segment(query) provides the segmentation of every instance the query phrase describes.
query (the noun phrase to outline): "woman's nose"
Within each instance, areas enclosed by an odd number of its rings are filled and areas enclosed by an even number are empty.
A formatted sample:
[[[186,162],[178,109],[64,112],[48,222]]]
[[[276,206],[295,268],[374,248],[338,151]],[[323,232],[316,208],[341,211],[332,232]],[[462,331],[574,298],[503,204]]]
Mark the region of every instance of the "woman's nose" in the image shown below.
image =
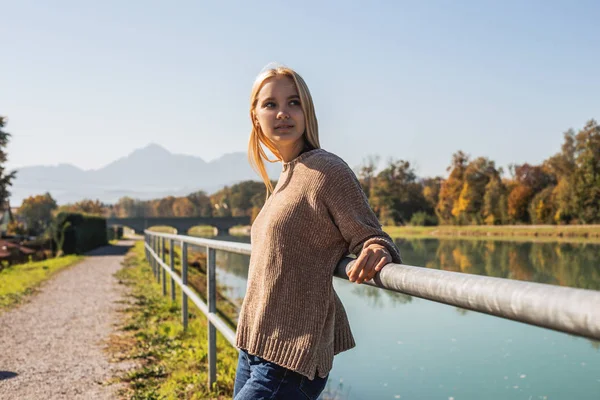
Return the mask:
[[[289,118],[289,114],[286,109],[281,109],[277,114],[277,119],[287,119]]]

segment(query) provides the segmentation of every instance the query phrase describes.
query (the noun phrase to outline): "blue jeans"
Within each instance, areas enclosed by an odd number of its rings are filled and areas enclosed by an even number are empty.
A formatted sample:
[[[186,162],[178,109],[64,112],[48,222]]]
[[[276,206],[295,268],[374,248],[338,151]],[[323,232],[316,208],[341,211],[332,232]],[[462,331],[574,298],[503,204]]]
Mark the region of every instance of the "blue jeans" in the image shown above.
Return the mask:
[[[296,372],[267,361],[257,356],[249,354],[244,350],[240,349],[234,388],[234,400],[282,399],[289,400],[316,400],[324,389],[328,378],[321,378],[317,375],[313,381]]]

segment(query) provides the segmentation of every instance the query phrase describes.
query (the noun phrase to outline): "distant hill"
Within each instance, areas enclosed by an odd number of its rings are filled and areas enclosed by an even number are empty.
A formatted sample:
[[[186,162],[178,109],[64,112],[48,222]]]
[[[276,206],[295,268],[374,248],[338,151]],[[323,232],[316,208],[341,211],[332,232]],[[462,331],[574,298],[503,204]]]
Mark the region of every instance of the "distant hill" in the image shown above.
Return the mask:
[[[128,196],[145,200],[164,197],[169,195],[178,196],[185,195],[198,190],[203,190],[209,194],[213,193],[225,186],[245,180],[260,180],[259,176],[252,170],[248,162],[246,153],[241,152],[227,154],[210,162],[194,156],[174,154],[157,144],[150,144],[97,170],[83,170],[69,164],[60,164],[56,166],[33,166],[20,168],[11,188],[11,206],[19,206],[24,198],[33,195],[48,192],[61,204],[76,202],[85,198],[96,199],[108,203],[115,203],[121,197]],[[281,170],[280,164],[266,164],[271,179],[277,179]]]

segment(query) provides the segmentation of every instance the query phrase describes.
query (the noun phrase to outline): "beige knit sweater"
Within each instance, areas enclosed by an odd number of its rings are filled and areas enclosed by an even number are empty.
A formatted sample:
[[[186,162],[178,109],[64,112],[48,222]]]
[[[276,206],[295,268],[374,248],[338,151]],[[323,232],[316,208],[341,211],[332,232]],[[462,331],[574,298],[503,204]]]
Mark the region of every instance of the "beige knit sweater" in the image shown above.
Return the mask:
[[[282,172],[273,193],[266,202],[251,228],[251,252],[247,290],[239,318],[236,341],[238,347],[246,350],[250,353],[314,379],[316,373],[323,378],[331,371],[334,355],[355,346],[345,311],[332,285],[333,271],[340,260],[349,253],[358,255],[363,247],[375,243],[385,246],[392,256],[394,263],[401,263],[399,252],[391,239],[381,228],[354,173],[342,159],[322,149],[316,149],[304,153],[288,163],[284,163]]]

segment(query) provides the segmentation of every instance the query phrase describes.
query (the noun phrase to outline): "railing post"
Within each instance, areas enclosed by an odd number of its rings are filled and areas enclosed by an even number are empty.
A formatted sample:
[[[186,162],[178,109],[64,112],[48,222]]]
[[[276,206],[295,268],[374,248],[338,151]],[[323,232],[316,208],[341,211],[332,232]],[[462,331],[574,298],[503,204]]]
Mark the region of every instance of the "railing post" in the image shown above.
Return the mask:
[[[154,252],[154,254],[157,254],[157,242],[156,237],[152,235],[151,238],[152,242],[152,248]],[[153,254],[152,259],[152,266],[154,277],[156,278],[158,271],[157,273],[156,264],[156,260]]]
[[[187,256],[188,244],[182,241],[181,246],[181,257],[182,279],[183,285],[187,285],[188,269],[188,263]],[[182,289],[182,312],[183,325],[185,331],[188,327],[188,298],[186,293]]]
[[[151,250],[154,251],[154,242],[153,238],[150,234],[146,234],[148,235],[148,243],[150,247]],[[153,256],[150,256],[150,253],[149,255],[149,262],[152,269],[153,274],[155,274],[155,272],[153,260]]]
[[[209,247],[207,247],[207,304],[209,313],[216,313],[216,308],[216,250]],[[216,327],[208,320],[208,360],[209,366],[208,381],[209,389],[212,389],[213,383],[216,383]]]
[[[175,271],[175,262],[174,253],[175,255],[174,246],[174,240],[170,238],[169,243],[170,267],[173,274]],[[175,280],[171,277],[171,300],[174,301],[176,300],[175,284]]]
[[[156,254],[158,259],[155,260],[156,267],[157,273],[156,277],[157,279],[157,283],[160,283],[160,280],[162,268],[159,263],[158,260],[161,256],[161,243],[159,239],[161,238],[157,237],[156,236],[157,249]]]
[[[158,244],[157,237],[153,235],[152,237],[153,249],[156,256],[158,253]],[[152,264],[154,276],[156,278],[158,273],[156,261],[156,259],[153,255],[152,262]]]
[[[161,259],[165,264],[166,260],[166,246],[165,248],[166,241],[164,237],[161,238],[162,244],[162,248]],[[166,271],[162,270],[162,292],[163,296],[166,296]]]

